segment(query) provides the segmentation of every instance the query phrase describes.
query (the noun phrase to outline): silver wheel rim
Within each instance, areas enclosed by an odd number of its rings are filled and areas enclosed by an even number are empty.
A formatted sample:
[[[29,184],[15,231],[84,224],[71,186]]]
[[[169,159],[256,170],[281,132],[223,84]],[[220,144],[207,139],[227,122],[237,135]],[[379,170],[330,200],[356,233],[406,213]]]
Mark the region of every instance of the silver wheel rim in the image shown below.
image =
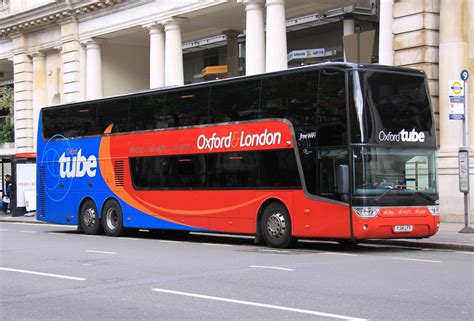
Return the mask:
[[[108,209],[106,213],[106,221],[107,227],[111,230],[113,230],[117,228],[118,224],[118,215],[117,210],[113,207],[112,207]]]
[[[88,208],[84,211],[83,216],[83,222],[86,227],[91,227],[95,226],[96,220],[96,211],[92,208]]]
[[[285,233],[286,229],[286,221],[284,215],[278,212],[275,212],[268,218],[267,223],[267,230],[270,235],[271,236],[276,239],[278,239],[282,237]]]

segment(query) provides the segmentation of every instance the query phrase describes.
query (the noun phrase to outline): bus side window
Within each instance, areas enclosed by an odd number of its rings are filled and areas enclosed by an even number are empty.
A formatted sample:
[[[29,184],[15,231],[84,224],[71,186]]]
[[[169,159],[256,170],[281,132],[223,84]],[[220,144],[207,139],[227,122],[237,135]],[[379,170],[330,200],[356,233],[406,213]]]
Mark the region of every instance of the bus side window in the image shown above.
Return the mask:
[[[319,89],[319,95],[317,113],[318,137],[318,146],[338,146],[347,144],[347,132],[345,88],[345,72],[337,70],[325,70],[323,69],[320,74]]]
[[[129,116],[129,99],[120,99],[122,100],[106,101],[102,102],[98,104],[98,113],[97,120],[99,128],[102,134],[110,124],[113,124],[112,133],[123,132],[129,130],[127,125]]]
[[[165,113],[165,117],[169,123],[169,127],[192,126],[202,124],[207,124],[208,120],[209,90],[209,88],[198,88],[190,90],[191,89],[182,90],[175,92],[170,92],[166,94]]]
[[[290,149],[285,149],[283,150],[261,151],[259,153],[259,188],[266,188],[264,187],[272,188],[276,187],[285,188],[290,188],[301,187],[301,184],[295,157],[294,150]]]
[[[257,156],[255,152],[233,152],[229,153],[224,153],[208,154],[208,169],[209,187],[214,188],[253,188],[257,186]]]
[[[341,196],[338,192],[337,179],[337,172],[339,165],[348,164],[347,150],[344,146],[344,148],[327,148],[319,150],[319,173],[320,195],[332,199],[341,200]]]
[[[164,107],[165,95],[160,93],[161,94],[152,94],[141,96],[131,98],[130,105],[130,110],[128,124],[128,131],[136,131],[156,129],[165,128],[169,127],[164,118]]]
[[[45,139],[49,139],[56,135],[60,135],[65,136],[65,130],[67,126],[67,122],[69,109],[68,107],[61,107],[57,108],[45,109],[43,112],[43,134]]]
[[[337,191],[337,172],[339,165],[348,164],[347,147],[347,119],[345,91],[345,72],[339,70],[327,69],[322,69],[320,73],[317,113],[317,133],[318,155],[318,195],[337,200],[342,200]]]
[[[248,80],[235,83],[217,84],[211,87],[209,115],[209,123],[218,123],[257,119],[259,111],[260,87],[261,80]]]
[[[282,76],[264,78],[262,84],[262,88],[260,112],[260,118],[285,118],[291,121],[295,129],[301,128],[308,132],[314,132],[316,121],[316,109],[318,86],[318,71],[311,70],[307,72]]]
[[[203,188],[207,187],[206,172],[206,157],[202,153],[197,155],[187,155],[170,157],[172,165],[176,167],[176,171],[173,175],[175,179],[174,184],[176,185],[171,187],[194,188]]]
[[[67,124],[65,127],[65,131],[64,136],[69,138],[70,137],[79,137],[84,136],[97,135],[101,134],[100,130],[97,125],[96,120],[97,103],[93,103],[92,104],[82,105],[69,107],[69,110]]]

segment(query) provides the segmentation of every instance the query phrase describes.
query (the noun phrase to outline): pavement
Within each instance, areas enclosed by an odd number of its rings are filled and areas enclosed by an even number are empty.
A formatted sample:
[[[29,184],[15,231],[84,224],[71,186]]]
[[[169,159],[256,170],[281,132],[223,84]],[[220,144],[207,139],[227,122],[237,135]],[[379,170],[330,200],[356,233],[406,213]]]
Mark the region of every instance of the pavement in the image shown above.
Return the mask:
[[[361,242],[368,244],[376,244],[400,246],[436,249],[445,249],[461,251],[467,251],[474,252],[474,233],[458,233],[466,226],[462,223],[442,223],[437,234],[429,238],[419,239],[386,239],[368,240]],[[43,224],[44,222],[37,220],[35,214],[29,214],[30,216],[15,216],[0,214],[0,222],[5,222]]]

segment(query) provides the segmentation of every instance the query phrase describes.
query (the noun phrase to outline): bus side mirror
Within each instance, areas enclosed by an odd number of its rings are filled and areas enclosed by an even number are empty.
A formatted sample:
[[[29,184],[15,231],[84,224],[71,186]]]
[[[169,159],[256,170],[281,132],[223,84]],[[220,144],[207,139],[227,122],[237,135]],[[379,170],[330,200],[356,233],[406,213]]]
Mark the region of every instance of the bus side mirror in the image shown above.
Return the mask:
[[[349,193],[349,166],[347,165],[340,165],[338,166],[337,177],[338,189],[338,193],[342,195],[348,195]]]

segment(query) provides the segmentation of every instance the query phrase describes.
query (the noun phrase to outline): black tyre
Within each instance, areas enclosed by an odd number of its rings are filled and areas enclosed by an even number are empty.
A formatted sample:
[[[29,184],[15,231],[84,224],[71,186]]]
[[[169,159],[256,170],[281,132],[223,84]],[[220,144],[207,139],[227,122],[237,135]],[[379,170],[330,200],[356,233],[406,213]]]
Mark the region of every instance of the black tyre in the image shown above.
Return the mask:
[[[279,203],[271,203],[266,206],[263,212],[261,219],[261,230],[263,239],[268,246],[279,248],[286,248],[292,245],[294,241],[291,231],[291,221],[289,213],[283,205]]]
[[[92,200],[87,200],[82,206],[80,211],[79,220],[79,229],[83,231],[86,234],[95,235],[100,234],[103,232],[96,205]]]
[[[102,212],[102,225],[105,233],[109,236],[120,236],[124,234],[123,221],[123,216],[121,208],[117,201],[112,199],[107,201],[104,206]]]

